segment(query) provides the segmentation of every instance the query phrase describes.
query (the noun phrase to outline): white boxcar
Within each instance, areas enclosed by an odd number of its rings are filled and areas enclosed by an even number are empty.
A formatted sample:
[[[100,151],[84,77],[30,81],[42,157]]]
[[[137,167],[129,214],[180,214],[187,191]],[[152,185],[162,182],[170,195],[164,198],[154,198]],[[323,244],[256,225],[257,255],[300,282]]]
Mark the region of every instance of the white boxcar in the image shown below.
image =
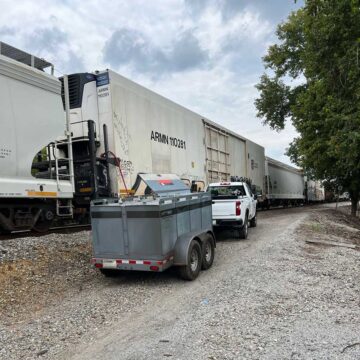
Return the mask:
[[[231,176],[241,176],[250,178],[261,194],[264,176],[264,148],[185,108],[141,86],[110,70],[92,73],[70,75],[70,94],[72,129],[75,138],[87,138],[87,125],[83,121],[90,119],[96,122],[96,134],[99,145],[96,155],[101,156],[105,151],[103,125],[107,126],[109,148],[121,161],[121,166],[127,189],[133,185],[138,173],[173,173],[190,181],[202,181],[206,184],[213,181],[229,180]],[[111,188],[114,193],[124,193],[125,187],[122,179],[118,174],[114,165],[110,167]],[[76,87],[76,91],[71,90]]]
[[[299,204],[305,202],[305,196],[304,179],[302,170],[293,167],[268,157],[266,157],[265,165],[266,197],[264,204],[268,206],[275,205],[282,205]]]

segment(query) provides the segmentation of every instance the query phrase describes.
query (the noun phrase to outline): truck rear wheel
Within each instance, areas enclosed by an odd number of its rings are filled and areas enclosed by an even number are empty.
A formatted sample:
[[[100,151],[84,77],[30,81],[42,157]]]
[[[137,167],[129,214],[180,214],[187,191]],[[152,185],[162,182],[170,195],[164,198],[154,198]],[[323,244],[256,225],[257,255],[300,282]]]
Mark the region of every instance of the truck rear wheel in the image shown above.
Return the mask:
[[[240,230],[239,231],[239,238],[242,239],[247,239],[248,233],[248,219],[247,214],[244,221],[244,224]]]
[[[201,248],[198,242],[194,240],[192,240],[189,247],[188,252],[187,261],[187,265],[179,268],[179,273],[181,277],[185,280],[191,281],[197,278],[201,269],[202,261],[202,253]]]
[[[202,269],[205,270],[209,269],[212,265],[214,260],[215,251],[215,247],[213,237],[209,234],[208,234],[202,245]]]

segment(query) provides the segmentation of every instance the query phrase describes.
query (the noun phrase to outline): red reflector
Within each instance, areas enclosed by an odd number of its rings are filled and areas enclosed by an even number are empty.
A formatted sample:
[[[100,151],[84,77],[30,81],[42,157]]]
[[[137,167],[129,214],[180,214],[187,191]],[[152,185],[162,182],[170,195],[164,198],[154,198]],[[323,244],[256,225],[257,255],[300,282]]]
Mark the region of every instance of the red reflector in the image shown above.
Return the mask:
[[[129,264],[136,264],[136,260],[129,260]]]
[[[162,265],[163,263],[163,261],[158,261],[156,262],[158,265]]]
[[[158,271],[159,269],[159,267],[157,266],[150,266],[150,270],[153,271]]]
[[[241,214],[241,203],[240,201],[236,201],[236,216],[240,216]]]
[[[173,185],[173,182],[171,180],[167,180],[163,179],[165,180],[160,180],[157,182],[161,185]]]
[[[122,260],[121,259],[117,259],[116,262],[116,264],[122,264]]]
[[[146,265],[151,265],[151,261],[143,261],[143,264]]]
[[[101,263],[95,263],[95,267],[98,268],[103,268],[103,264]]]

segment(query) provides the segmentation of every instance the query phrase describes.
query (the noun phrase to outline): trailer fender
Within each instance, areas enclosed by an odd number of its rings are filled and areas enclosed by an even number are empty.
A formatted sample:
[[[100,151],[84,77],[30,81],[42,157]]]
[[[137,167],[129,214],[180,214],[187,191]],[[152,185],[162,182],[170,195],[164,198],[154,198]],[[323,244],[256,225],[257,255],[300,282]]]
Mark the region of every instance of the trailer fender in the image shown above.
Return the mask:
[[[175,245],[174,254],[174,266],[182,266],[187,264],[188,251],[191,241],[195,239],[195,240],[199,241],[201,246],[204,241],[208,235],[211,235],[214,241],[214,247],[216,244],[215,237],[213,231],[210,229],[200,233],[195,231],[181,235],[177,240]]]

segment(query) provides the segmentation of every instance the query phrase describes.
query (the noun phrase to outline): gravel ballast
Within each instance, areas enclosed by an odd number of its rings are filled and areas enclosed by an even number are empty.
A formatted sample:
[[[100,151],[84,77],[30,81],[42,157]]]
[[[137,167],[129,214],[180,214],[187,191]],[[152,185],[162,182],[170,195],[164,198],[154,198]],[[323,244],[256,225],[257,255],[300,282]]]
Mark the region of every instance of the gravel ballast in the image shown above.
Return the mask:
[[[106,279],[90,267],[88,261],[90,257],[89,231],[65,235],[53,234],[31,240],[23,245],[8,243],[1,244],[8,251],[0,259],[0,276],[9,276],[1,270],[10,264],[15,267],[18,261],[45,262],[38,274],[24,271],[27,282],[34,279],[22,293],[17,291],[19,283],[5,287],[11,298],[3,297],[4,285],[1,289],[0,359],[28,358],[55,359],[153,359],[157,358],[190,359],[360,359],[360,290],[359,281],[360,252],[354,249],[308,244],[304,240],[311,238],[325,238],[330,234],[333,240],[358,243],[359,222],[340,219],[334,211],[311,208],[277,210],[259,213],[257,228],[250,229],[249,240],[231,240],[231,234],[221,234],[222,240],[218,242],[214,266],[192,283],[179,280],[174,270],[163,274],[149,273],[126,273],[112,279]],[[39,254],[34,246],[48,250]],[[55,270],[46,272],[51,263]],[[26,297],[30,298],[29,304],[24,306]],[[60,291],[53,289],[63,283]],[[48,252],[51,260],[45,261]]]

